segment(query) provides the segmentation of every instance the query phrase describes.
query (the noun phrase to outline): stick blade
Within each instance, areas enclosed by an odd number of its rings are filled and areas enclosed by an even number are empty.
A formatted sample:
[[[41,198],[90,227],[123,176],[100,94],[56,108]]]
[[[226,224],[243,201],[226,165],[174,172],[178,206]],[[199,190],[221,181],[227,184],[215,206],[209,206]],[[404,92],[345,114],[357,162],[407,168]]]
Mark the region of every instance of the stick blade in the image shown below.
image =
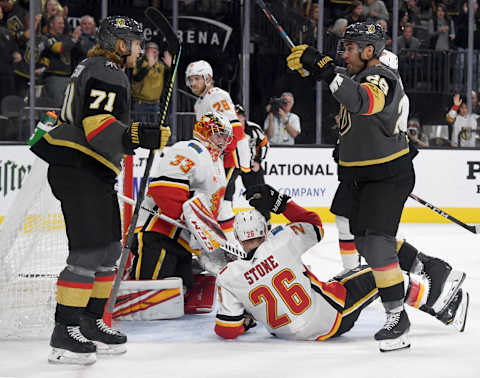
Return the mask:
[[[172,27],[165,16],[157,9],[153,7],[146,8],[144,13],[149,22],[165,37],[168,46],[168,50],[173,54],[177,54],[180,48],[180,44],[179,40]]]

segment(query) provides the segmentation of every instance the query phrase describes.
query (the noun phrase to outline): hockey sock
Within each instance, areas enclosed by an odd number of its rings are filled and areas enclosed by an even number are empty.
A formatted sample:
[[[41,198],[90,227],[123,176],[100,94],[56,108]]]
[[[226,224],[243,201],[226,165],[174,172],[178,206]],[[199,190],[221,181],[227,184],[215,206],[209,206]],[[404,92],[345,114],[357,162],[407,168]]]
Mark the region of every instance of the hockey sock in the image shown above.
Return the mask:
[[[95,276],[95,280],[93,284],[91,295],[85,310],[85,314],[93,318],[97,319],[102,318],[104,312],[105,306],[110,295],[113,282],[115,276],[112,271],[107,271],[105,272],[97,272]]]
[[[360,256],[356,248],[354,237],[350,232],[349,226],[349,222],[348,218],[337,215],[335,219],[336,224],[339,236],[339,246],[342,263],[344,269],[352,269],[358,266],[360,262]]]
[[[422,270],[417,271],[417,260],[418,262],[417,256],[419,252],[416,248],[404,240],[397,240],[397,253],[401,270],[408,271],[418,273]]]
[[[64,325],[78,325],[80,316],[87,304],[91,295],[93,287],[93,277],[82,275],[72,272],[70,268],[65,268],[60,274],[57,283],[57,291],[56,295],[57,303],[55,315],[55,321]]]

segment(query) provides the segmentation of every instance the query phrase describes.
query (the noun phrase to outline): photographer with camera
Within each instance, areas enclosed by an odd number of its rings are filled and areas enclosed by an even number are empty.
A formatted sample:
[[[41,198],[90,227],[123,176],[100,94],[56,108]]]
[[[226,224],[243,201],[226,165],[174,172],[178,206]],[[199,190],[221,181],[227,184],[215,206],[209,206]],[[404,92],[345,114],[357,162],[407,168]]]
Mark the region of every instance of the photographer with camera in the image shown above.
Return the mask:
[[[413,117],[408,120],[407,129],[407,133],[410,140],[415,146],[416,147],[423,147],[421,148],[429,147],[428,138],[423,134],[420,123],[418,119]]]
[[[264,123],[264,129],[271,144],[294,145],[294,139],[301,133],[300,120],[298,115],[291,112],[291,110],[294,104],[294,95],[290,92],[283,92],[280,98],[273,97],[270,99],[266,109],[268,113]]]

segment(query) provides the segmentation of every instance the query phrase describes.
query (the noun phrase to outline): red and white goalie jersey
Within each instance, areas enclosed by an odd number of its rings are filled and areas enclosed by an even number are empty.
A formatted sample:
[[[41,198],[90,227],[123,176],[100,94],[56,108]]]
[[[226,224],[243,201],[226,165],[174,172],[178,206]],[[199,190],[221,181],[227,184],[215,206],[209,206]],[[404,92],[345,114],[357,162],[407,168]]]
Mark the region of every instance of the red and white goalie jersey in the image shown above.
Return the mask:
[[[333,335],[337,330],[342,319],[341,311],[345,301],[346,289],[339,282],[325,283],[317,280],[302,263],[300,256],[321,240],[323,231],[319,217],[290,201],[283,215],[293,222],[283,226],[278,226],[269,232],[264,243],[259,246],[250,260],[238,260],[230,263],[218,274],[217,281],[220,306],[216,318],[215,332],[220,336],[226,338],[234,338],[244,333],[243,320],[245,310],[252,315],[255,319],[263,324],[270,333],[282,338],[304,340],[323,340]]]
[[[221,160],[213,160],[210,153],[204,145],[195,139],[185,141],[181,141],[163,150],[163,155],[156,153],[151,172],[151,179],[146,197],[141,206],[160,212],[174,219],[178,219],[182,214],[182,204],[190,198],[190,192],[201,193],[205,194],[209,200],[211,213],[217,218],[221,202],[225,192],[226,184],[225,174]],[[137,224],[144,231],[155,231],[177,240],[188,250],[193,252],[186,241],[190,239],[190,234],[184,230],[180,231],[177,227],[152,215],[145,211],[141,211],[139,220]]]
[[[247,139],[245,135],[243,127],[238,119],[234,105],[228,92],[218,87],[213,87],[207,91],[204,95],[198,98],[194,106],[197,122],[205,114],[212,111],[221,114],[229,120],[233,130],[233,141],[226,147],[224,154],[224,168],[230,168],[235,167],[240,169],[245,172],[250,172],[250,165],[251,155]]]

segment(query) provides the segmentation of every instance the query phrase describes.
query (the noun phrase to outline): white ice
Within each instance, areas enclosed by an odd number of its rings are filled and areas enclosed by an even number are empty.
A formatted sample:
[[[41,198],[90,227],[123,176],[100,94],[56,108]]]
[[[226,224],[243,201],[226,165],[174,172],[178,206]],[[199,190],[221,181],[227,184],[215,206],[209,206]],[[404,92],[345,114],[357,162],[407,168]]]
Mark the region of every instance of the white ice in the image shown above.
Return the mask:
[[[258,326],[234,341],[226,341],[219,338],[213,332],[214,314],[186,316],[177,320],[158,321],[145,323],[117,322],[113,325],[128,333],[128,351],[125,355],[107,358],[99,357],[94,365],[86,367],[48,364],[47,357],[49,351],[48,340],[0,341],[0,377],[65,377],[86,378],[153,377],[157,378],[190,377],[194,378],[213,377],[229,378],[304,377],[364,377],[373,378],[420,377],[424,378],[457,377],[480,377],[480,237],[452,224],[402,224],[398,233],[423,252],[443,258],[455,268],[467,272],[467,278],[463,287],[470,292],[470,308],[465,333],[458,333],[425,313],[412,308],[407,309],[412,324],[410,333],[411,349],[386,353],[380,353],[372,336],[383,323],[384,317],[381,305],[377,302],[365,310],[351,331],[334,340],[321,342],[296,342],[277,339],[269,335],[262,326]],[[305,255],[305,263],[309,264],[319,279],[326,280],[341,269],[335,225],[327,224],[324,241]]]

